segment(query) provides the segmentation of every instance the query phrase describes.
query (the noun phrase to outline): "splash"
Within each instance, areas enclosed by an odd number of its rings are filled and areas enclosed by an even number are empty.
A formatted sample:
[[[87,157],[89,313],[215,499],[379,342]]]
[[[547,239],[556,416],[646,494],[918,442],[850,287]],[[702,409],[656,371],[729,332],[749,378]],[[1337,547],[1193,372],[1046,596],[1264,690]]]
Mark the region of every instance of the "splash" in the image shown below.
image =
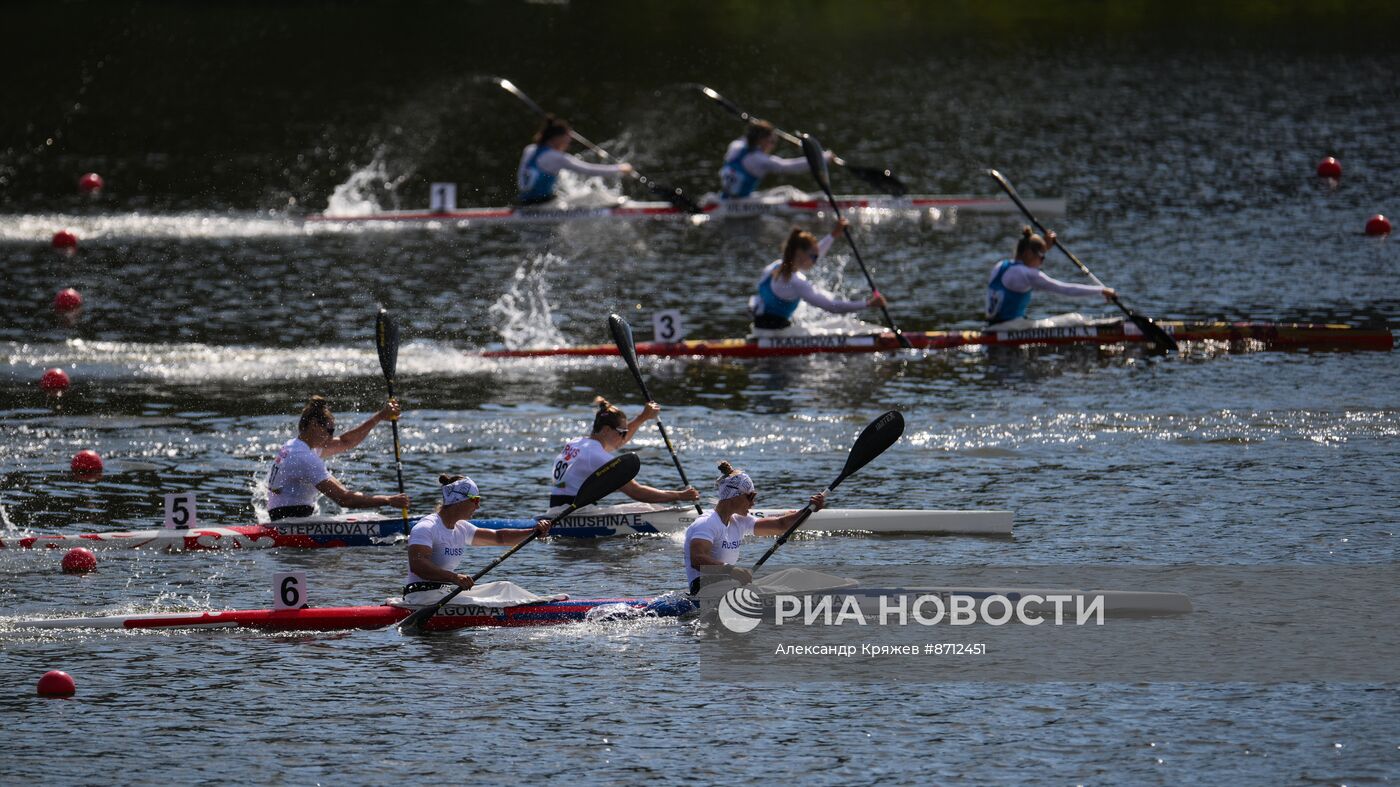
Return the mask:
[[[383,210],[383,203],[394,201],[396,189],[412,174],[412,170],[401,174],[395,178],[390,177],[385,159],[385,149],[381,146],[376,152],[371,162],[352,173],[345,182],[336,187],[329,199],[325,214],[331,216],[366,216]]]
[[[807,333],[815,334],[838,333],[878,333],[885,330],[884,325],[873,325],[858,319],[857,314],[874,313],[878,321],[878,310],[848,314],[838,314],[827,312],[803,302],[794,314],[793,323]],[[847,293],[844,283],[844,272],[850,259],[847,255],[829,254],[823,255],[820,276],[811,276],[817,285],[840,298],[853,300],[864,296],[859,293]],[[860,284],[862,290],[865,282],[861,279]]]
[[[553,253],[546,252],[530,257],[515,270],[509,289],[487,310],[497,321],[496,329],[508,349],[519,349],[536,347],[565,346],[568,342],[555,324],[549,300],[548,274],[552,265],[567,262]]]

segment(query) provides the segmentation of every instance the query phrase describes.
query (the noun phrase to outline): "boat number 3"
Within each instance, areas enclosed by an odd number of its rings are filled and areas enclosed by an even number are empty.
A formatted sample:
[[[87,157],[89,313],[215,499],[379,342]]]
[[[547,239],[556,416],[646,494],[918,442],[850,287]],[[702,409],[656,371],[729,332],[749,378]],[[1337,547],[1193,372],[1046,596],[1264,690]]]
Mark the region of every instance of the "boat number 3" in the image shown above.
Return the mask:
[[[165,513],[164,528],[169,529],[184,530],[197,527],[197,515],[195,494],[191,492],[164,494]]]
[[[685,329],[683,316],[679,310],[664,310],[655,313],[652,318],[655,341],[659,343],[673,343],[681,341],[685,335]]]
[[[275,574],[273,580],[274,609],[298,609],[308,607],[306,577],[303,572]]]

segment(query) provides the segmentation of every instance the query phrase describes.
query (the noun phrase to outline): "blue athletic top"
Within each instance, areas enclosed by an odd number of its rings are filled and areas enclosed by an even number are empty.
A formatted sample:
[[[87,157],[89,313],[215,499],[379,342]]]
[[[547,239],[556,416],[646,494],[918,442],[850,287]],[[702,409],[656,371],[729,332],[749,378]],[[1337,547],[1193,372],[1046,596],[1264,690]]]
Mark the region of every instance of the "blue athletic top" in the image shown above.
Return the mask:
[[[520,190],[518,199],[522,203],[546,200],[554,196],[558,175],[547,173],[538,167],[539,157],[550,148],[544,144],[537,144],[536,149],[530,158],[520,176],[518,185]]]
[[[772,270],[760,280],[757,290],[758,301],[753,312],[755,316],[763,315],[790,320],[800,304],[800,300],[786,300],[779,298],[773,290],[772,286],[773,276],[779,271],[779,266],[772,266]]]
[[[741,198],[750,196],[755,190],[760,180],[743,167],[743,161],[754,150],[746,144],[733,158],[726,160],[721,170],[722,190],[722,198]]]
[[[989,325],[1025,317],[1031,298],[1032,291],[1018,292],[1007,289],[1003,283],[1003,275],[1014,265],[1023,264],[1016,260],[1008,259],[1000,262],[994,272],[988,285],[986,315]]]

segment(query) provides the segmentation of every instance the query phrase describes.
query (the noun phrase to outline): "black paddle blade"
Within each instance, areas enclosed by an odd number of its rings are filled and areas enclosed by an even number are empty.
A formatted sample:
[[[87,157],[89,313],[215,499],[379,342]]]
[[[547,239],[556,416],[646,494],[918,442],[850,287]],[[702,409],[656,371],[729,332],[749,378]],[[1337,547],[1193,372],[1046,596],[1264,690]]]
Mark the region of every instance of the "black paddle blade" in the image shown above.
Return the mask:
[[[609,461],[595,471],[581,486],[572,505],[576,509],[590,505],[602,498],[617,491],[636,477],[640,468],[640,459],[635,453],[625,453]]]
[[[1179,345],[1173,337],[1149,318],[1124,307],[1124,310],[1129,318],[1150,341],[1160,350],[1164,352],[1179,351]]]
[[[856,472],[889,448],[902,436],[905,424],[901,412],[892,410],[881,415],[865,428],[856,441],[849,454],[845,465],[837,481],[832,484],[833,488],[843,480]]]
[[[615,344],[628,367],[634,375],[640,378],[639,369],[635,349],[635,344],[631,327],[623,318],[616,314],[610,314],[608,318],[609,329]]]
[[[800,134],[803,152],[812,173],[823,191],[830,192],[828,168],[823,149],[819,142],[810,134]]]
[[[857,178],[878,189],[893,196],[901,197],[909,193],[907,186],[892,174],[891,170],[872,167],[855,166],[847,164],[844,168]]]
[[[384,376],[391,381],[395,378],[397,358],[399,343],[399,330],[386,309],[381,308],[378,314],[376,324],[376,345],[379,359]]]

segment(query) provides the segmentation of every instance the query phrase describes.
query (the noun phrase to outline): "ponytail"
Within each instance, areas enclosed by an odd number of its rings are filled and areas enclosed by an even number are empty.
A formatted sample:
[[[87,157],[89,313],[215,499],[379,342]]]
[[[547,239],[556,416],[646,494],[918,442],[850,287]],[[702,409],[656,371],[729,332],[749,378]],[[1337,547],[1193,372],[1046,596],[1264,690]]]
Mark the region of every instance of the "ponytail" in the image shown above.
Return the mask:
[[[1015,258],[1021,260],[1028,250],[1036,252],[1043,255],[1048,251],[1048,245],[1044,238],[1037,234],[1034,234],[1030,226],[1023,226],[1022,232],[1022,236],[1018,241],[1015,253]]]
[[[593,401],[596,410],[591,433],[597,433],[606,427],[612,427],[618,429],[625,427],[627,420],[625,414],[618,408],[614,406],[603,397],[599,396]]]
[[[775,276],[784,281],[790,280],[796,271],[798,252],[818,248],[818,242],[815,236],[804,230],[795,227],[790,233],[784,245],[781,264]]]

